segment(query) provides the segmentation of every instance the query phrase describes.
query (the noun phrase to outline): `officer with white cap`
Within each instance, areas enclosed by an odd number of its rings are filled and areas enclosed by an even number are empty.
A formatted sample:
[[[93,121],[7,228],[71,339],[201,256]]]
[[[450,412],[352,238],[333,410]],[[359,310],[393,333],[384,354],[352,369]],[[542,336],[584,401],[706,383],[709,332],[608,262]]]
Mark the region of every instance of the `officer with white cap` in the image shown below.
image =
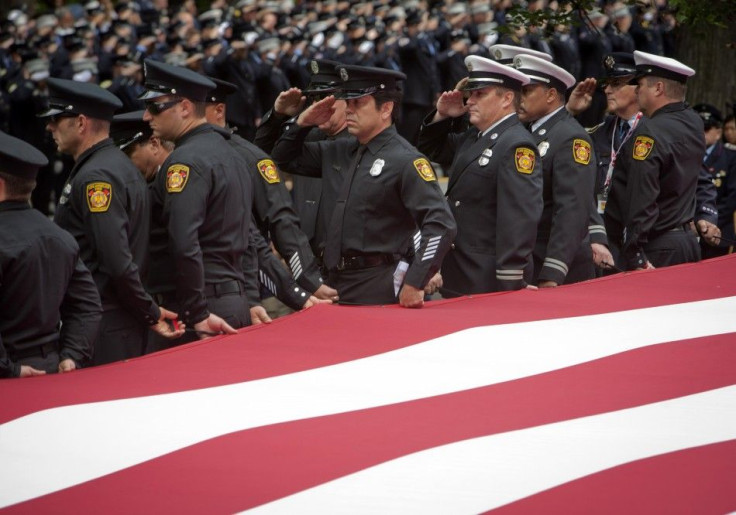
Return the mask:
[[[450,177],[446,196],[458,226],[458,234],[442,268],[445,296],[521,289],[532,282],[532,253],[537,227],[542,210],[542,179],[540,158],[534,140],[520,122],[515,109],[522,87],[529,83],[529,78],[512,67],[478,56],[469,56],[464,60],[470,75],[457,89],[443,93],[438,100],[436,111],[426,117],[420,132],[419,149],[449,170]],[[453,121],[468,114],[472,127],[462,134],[451,130]],[[468,96],[467,103],[463,102],[464,94]]]
[[[535,279],[540,287],[552,287],[586,280],[595,277],[588,231],[588,225],[594,203],[594,191],[596,175],[596,162],[591,140],[584,128],[565,109],[565,92],[575,84],[575,78],[565,70],[548,61],[527,55],[517,55],[514,62],[515,67],[530,78],[531,83],[523,88],[519,112],[522,122],[528,123],[542,159],[544,191],[544,209],[538,229],[534,253]]]
[[[673,59],[637,51],[633,53],[636,66],[635,79],[639,104],[646,118],[642,119],[632,136],[622,148],[614,169],[611,190],[604,217],[610,243],[621,250],[619,266],[626,269],[650,268],[700,260],[700,251],[696,237],[691,227],[695,212],[695,191],[705,150],[703,123],[699,116],[685,104],[686,80],[695,73],[693,69]]]
[[[513,65],[514,59],[517,55],[529,55],[551,62],[552,60],[552,56],[546,53],[528,48],[505,44],[494,44],[489,49],[491,56],[498,62],[507,65]]]

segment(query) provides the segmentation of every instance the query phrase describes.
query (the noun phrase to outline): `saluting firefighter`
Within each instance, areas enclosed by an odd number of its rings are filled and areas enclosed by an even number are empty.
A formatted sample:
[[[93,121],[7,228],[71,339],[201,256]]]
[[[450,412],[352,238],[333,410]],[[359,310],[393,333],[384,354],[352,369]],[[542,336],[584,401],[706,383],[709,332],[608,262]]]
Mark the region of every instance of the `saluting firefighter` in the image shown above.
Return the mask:
[[[272,152],[275,162],[295,160],[295,172],[303,165],[312,170],[322,170],[325,159],[345,172],[326,240],[324,263],[329,272],[328,283],[337,289],[341,303],[384,304],[399,302],[403,307],[422,307],[426,287],[433,288],[436,274],[455,234],[455,223],[444,199],[429,161],[397,133],[394,123],[403,97],[398,83],[406,78],[403,73],[377,68],[354,66],[339,67],[342,81],[339,92],[311,105],[287,126]],[[310,129],[328,121],[334,112],[336,97],[346,100],[347,130],[355,137],[316,142],[304,142]],[[407,251],[416,248],[413,258],[408,258]]]
[[[529,83],[529,78],[513,68],[480,56],[467,56],[464,61],[470,75],[459,88],[442,94],[438,100],[436,112],[429,114],[422,125],[418,147],[449,170],[447,200],[458,225],[458,235],[442,266],[443,296],[516,290],[531,284],[533,272],[532,254],[537,226],[542,210],[542,179],[539,155],[532,137],[519,121],[516,108],[522,87]],[[453,120],[460,119],[468,113],[471,126],[464,134],[452,131]],[[467,94],[467,104],[462,100]]]

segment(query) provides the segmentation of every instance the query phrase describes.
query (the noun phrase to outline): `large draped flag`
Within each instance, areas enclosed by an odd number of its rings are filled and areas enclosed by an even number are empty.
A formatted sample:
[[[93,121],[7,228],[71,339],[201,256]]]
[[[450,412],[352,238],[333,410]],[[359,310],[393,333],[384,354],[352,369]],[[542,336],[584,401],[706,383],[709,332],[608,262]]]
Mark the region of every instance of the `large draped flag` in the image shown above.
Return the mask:
[[[9,513],[324,513],[476,513],[496,509],[502,513],[725,513],[736,509],[736,255],[695,264],[625,274],[556,289],[495,294],[432,302],[419,311],[390,307],[321,306],[225,337],[217,337],[126,362],[59,375],[0,382],[0,507]]]

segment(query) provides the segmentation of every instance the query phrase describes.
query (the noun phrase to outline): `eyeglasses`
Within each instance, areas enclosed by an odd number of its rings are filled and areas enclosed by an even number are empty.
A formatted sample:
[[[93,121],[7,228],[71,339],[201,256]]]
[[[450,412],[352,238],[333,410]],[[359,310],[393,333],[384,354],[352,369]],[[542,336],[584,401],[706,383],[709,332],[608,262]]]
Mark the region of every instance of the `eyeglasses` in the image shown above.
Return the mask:
[[[623,79],[613,79],[606,82],[602,84],[602,90],[609,86],[613,90],[617,90],[623,87],[630,84],[630,78],[625,78]]]
[[[182,101],[182,98],[178,98],[167,102],[146,102],[146,110],[152,115],[158,115],[174,106]]]

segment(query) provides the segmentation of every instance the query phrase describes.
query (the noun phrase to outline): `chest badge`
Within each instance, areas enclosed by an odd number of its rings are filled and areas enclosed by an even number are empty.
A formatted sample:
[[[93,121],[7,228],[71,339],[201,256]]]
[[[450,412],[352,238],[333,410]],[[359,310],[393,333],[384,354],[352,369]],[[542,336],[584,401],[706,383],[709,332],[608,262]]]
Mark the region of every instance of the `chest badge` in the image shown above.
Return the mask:
[[[547,141],[542,141],[538,146],[539,153],[541,157],[545,156],[549,148],[549,142]]]
[[[374,161],[371,167],[369,172],[371,176],[375,177],[380,175],[385,164],[384,160],[379,158]]]
[[[492,149],[488,148],[482,152],[481,156],[478,161],[478,163],[481,167],[485,166],[489,163],[490,159],[492,156]]]

